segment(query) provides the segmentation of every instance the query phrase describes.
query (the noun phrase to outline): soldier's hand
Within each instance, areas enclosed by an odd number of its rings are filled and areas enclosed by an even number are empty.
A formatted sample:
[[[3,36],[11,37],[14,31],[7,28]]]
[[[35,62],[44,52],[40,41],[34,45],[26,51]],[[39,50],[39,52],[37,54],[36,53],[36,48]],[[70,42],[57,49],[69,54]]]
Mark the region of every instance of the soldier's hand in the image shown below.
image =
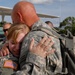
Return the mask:
[[[30,50],[31,52],[44,58],[48,55],[54,53],[55,49],[52,49],[53,44],[54,44],[51,39],[50,37],[49,39],[46,35],[36,46],[34,43],[34,39],[32,39],[30,46]],[[51,48],[51,50],[47,50],[50,48]]]
[[[0,56],[5,56],[9,54],[9,51],[7,47],[8,45],[8,43],[5,43],[0,51]]]

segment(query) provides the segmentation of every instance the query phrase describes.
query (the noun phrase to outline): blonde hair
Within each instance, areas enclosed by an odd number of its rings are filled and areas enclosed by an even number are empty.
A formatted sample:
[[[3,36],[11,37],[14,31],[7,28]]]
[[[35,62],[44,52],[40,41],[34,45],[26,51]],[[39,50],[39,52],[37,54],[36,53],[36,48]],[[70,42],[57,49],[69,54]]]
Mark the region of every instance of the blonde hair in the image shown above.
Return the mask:
[[[27,34],[30,30],[28,26],[24,24],[14,24],[9,28],[8,33],[7,39],[9,40],[12,39],[14,43],[17,43],[16,38],[17,40],[18,35],[21,33],[26,33],[27,31]]]

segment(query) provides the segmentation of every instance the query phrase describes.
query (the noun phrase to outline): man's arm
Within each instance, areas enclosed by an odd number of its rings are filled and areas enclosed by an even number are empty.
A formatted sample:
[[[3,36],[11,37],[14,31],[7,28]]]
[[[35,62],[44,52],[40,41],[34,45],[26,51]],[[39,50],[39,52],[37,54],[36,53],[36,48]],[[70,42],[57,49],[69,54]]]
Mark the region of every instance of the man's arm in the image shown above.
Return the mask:
[[[44,75],[43,71],[43,67],[44,68],[46,64],[45,63],[45,59],[32,53],[29,53],[27,57],[26,62],[23,66],[20,71],[18,71],[12,75]]]
[[[51,38],[48,38],[44,37],[40,42],[40,43],[35,46],[34,45],[34,40],[32,41],[30,47],[30,51],[27,56],[26,60],[23,66],[22,66],[20,71],[18,71],[14,74],[12,75],[46,75],[45,71],[44,71],[46,67],[45,58],[47,55],[54,52],[54,50],[49,52],[47,51],[49,47],[50,48],[53,44],[53,42],[51,42]],[[45,46],[48,42],[49,44],[50,45]],[[50,41],[51,43],[49,43]],[[48,40],[48,41],[47,42],[47,40]]]

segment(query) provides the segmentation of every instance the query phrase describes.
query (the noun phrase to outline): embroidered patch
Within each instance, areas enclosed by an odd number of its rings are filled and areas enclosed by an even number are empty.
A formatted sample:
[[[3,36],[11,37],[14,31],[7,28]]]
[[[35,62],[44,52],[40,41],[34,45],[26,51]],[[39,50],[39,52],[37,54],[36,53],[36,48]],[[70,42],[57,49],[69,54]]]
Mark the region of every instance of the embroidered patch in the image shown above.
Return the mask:
[[[11,60],[6,60],[4,63],[3,67],[6,68],[11,68],[15,70],[17,70],[18,65],[16,63]]]

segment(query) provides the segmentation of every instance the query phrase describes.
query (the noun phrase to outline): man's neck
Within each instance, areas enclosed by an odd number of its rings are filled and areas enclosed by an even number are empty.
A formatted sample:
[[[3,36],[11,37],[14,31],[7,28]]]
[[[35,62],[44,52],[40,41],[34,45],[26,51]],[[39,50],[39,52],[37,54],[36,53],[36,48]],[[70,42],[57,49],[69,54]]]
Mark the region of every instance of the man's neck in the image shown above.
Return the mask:
[[[33,18],[32,20],[28,20],[27,23],[28,26],[30,27],[39,20],[40,20],[38,16],[37,18]]]

